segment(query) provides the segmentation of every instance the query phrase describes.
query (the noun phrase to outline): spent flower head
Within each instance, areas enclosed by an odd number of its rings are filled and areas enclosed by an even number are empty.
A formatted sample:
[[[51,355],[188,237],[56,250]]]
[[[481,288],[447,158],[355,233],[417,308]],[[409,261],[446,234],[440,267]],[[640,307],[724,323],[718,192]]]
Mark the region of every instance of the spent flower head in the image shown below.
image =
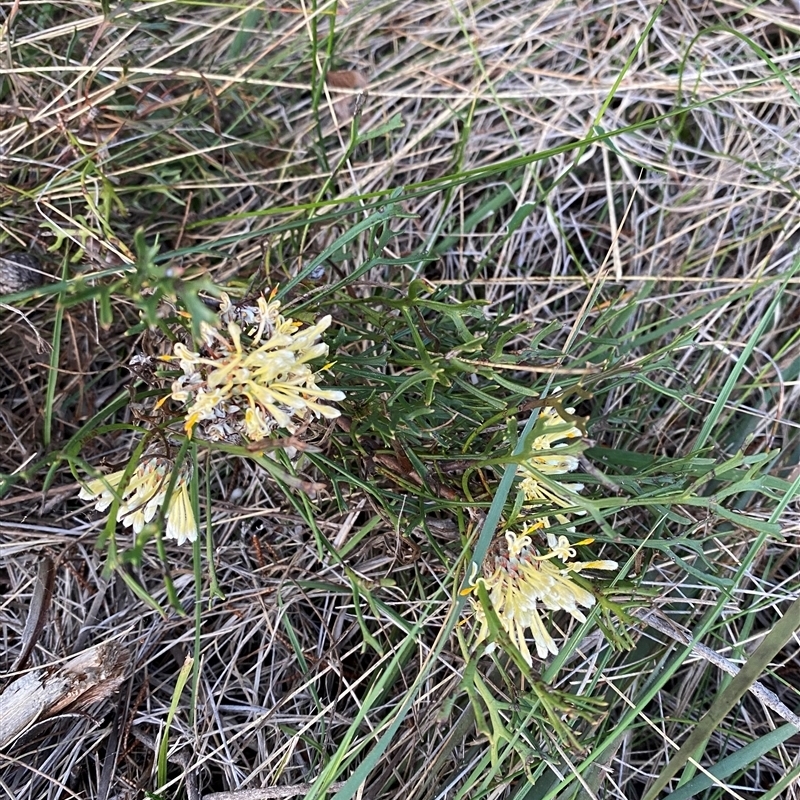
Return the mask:
[[[130,527],[138,535],[164,505],[168,488],[175,465],[172,460],[162,455],[144,454],[120,494],[120,486],[126,470],[120,470],[87,482],[80,491],[79,498],[86,500],[95,500],[95,509],[103,513],[111,504],[116,496],[120,498],[116,519],[126,527]],[[197,526],[189,491],[192,469],[188,463],[181,466],[165,511],[166,525],[165,536],[177,540],[178,544],[195,540],[197,536]]]
[[[331,323],[331,316],[325,316],[309,327],[279,314],[280,301],[261,297],[256,305],[233,305],[223,293],[218,327],[202,324],[203,346],[199,352],[192,351],[184,343],[175,343],[172,356],[163,356],[165,360],[177,361],[183,373],[172,385],[171,397],[185,406],[185,430],[189,436],[197,426],[207,439],[234,441],[244,440],[259,441],[266,438],[278,427],[294,433],[300,423],[311,415],[331,419],[338,417],[341,411],[322,402],[344,400],[344,392],[318,387],[318,380],[327,373],[330,364],[316,371],[307,363],[327,355],[328,345],[318,340]]]
[[[585,569],[617,570],[617,562],[606,560],[586,562],[574,561],[576,550],[563,535],[547,534],[548,549],[542,554],[537,551],[529,534],[534,528],[550,526],[536,524],[527,527],[521,536],[509,531],[495,540],[484,562],[483,574],[476,580],[485,586],[492,606],[501,624],[527,663],[533,664],[528,644],[528,629],[540,659],[557,654],[558,649],[542,618],[542,611],[565,611],[581,623],[587,620],[581,608],[591,608],[595,603],[595,596],[573,580],[570,576]],[[473,600],[476,615],[481,624],[478,641],[485,639],[489,633],[489,626],[484,612],[479,603]],[[584,540],[579,544],[588,544],[592,540]],[[474,586],[467,591],[474,592]]]

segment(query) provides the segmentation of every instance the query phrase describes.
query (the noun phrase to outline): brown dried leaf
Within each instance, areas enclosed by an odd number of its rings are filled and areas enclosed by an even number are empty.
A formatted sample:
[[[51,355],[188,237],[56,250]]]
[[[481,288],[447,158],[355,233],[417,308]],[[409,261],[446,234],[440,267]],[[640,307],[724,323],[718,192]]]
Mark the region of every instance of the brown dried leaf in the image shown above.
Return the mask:
[[[329,71],[326,76],[326,85],[334,95],[334,110],[337,120],[341,122],[351,119],[360,108],[367,93],[368,81],[362,73],[354,70],[343,70],[339,71]]]

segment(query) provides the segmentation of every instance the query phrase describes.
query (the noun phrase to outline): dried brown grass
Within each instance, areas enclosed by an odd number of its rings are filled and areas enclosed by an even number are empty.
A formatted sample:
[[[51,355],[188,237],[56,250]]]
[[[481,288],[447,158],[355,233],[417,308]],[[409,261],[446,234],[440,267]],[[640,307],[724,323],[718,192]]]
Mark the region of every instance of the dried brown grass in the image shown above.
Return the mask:
[[[35,250],[52,271],[88,278],[129,265],[132,231],[142,224],[183,269],[203,268],[218,284],[279,281],[324,248],[393,188],[406,187],[390,257],[428,249],[436,256],[424,275],[538,326],[559,320],[554,347],[603,305],[634,297],[638,308],[625,324],[638,331],[663,320],[695,320],[697,335],[674,371],[652,376],[682,393],[686,375],[696,376],[691,406],[709,407],[795,256],[798,229],[798,33],[793,9],[777,5],[668,3],[629,69],[617,80],[655,8],[636,3],[341,2],[332,69],[357,71],[368,83],[359,129],[373,130],[400,113],[401,128],[360,144],[338,173],[332,174],[349,136],[340,87],[323,85],[318,115],[312,102],[325,55],[309,44],[314,25],[321,40],[332,21],[301,3],[199,6],[165,2],[120,8],[107,21],[95,3],[53,3],[49,20],[41,6],[22,3],[7,11],[1,166],[15,181],[0,188],[0,227],[7,247]],[[255,470],[234,470],[220,460],[213,478],[214,568],[226,600],[202,607],[199,707],[175,718],[170,735],[171,776],[182,775],[190,799],[215,791],[277,785],[305,790],[360,709],[370,682],[386,668],[406,625],[425,620],[417,657],[402,665],[400,680],[361,723],[364,738],[418,672],[447,609],[402,594],[405,577],[434,586],[443,576],[383,521],[348,554],[348,563],[366,585],[386,584],[383,607],[362,609],[380,651],[365,645],[350,582],[338,564],[325,560],[305,526]],[[0,503],[0,623],[7,667],[18,651],[38,557],[49,551],[58,562],[55,598],[34,655],[35,664],[52,663],[98,641],[119,641],[131,649],[131,671],[119,697],[96,712],[40,723],[3,761],[0,790],[12,798],[135,798],[153,787],[155,755],[178,671],[194,642],[193,577],[186,554],[171,547],[169,569],[187,616],[160,616],[133,597],[119,577],[101,575],[103,556],[92,547],[103,522],[75,501],[73,476],[61,469],[50,488],[17,485]],[[48,404],[49,342],[59,339],[58,374],[52,386],[52,447],[66,441],[122,384],[135,310],[123,299],[115,299],[116,325],[102,334],[91,302],[71,309],[58,324],[46,299],[0,318],[0,470],[13,474],[42,452],[43,408]],[[455,648],[436,665],[405,724],[381,761],[363,796],[452,797],[460,780],[484,755],[462,706],[450,707],[464,662]],[[749,380],[720,421],[755,449],[782,444],[796,454],[800,381],[781,381],[798,357],[795,333],[800,311],[795,283],[755,355]],[[598,410],[602,442],[656,455],[690,451],[702,419],[678,397],[644,405],[622,382]],[[786,512],[783,545],[764,550],[767,573],[751,579],[765,618],[796,590],[797,512]],[[624,745],[609,762],[602,797],[634,797],[665,754]],[[699,680],[710,680],[700,664],[660,699],[667,735],[679,737]],[[318,520],[329,538],[346,542],[370,508],[357,496],[347,498],[351,512]],[[762,792],[797,762],[796,743],[763,762],[749,789]],[[165,608],[164,565],[148,551],[141,565],[127,567]],[[666,559],[652,573],[653,588],[674,598],[692,589],[691,580]],[[85,260],[65,266],[46,253],[56,230],[85,245]],[[756,640],[760,621],[732,619],[729,641]],[[754,738],[765,729],[763,710],[752,704],[739,722]],[[408,281],[393,268],[377,268],[362,285]],[[622,133],[576,153],[595,125]],[[131,443],[121,432],[106,461],[123,462]],[[104,180],[127,210],[102,210]],[[335,269],[346,271],[365,257],[361,241]],[[320,201],[319,220],[303,227],[304,204]],[[642,522],[633,514],[616,522],[633,539]],[[798,663],[788,653],[782,670],[791,685]],[[348,202],[349,213],[332,221],[324,214]],[[79,175],[88,153],[98,169]],[[782,78],[753,48],[769,53]],[[517,159],[499,174],[491,166]],[[663,336],[644,348],[669,345]]]

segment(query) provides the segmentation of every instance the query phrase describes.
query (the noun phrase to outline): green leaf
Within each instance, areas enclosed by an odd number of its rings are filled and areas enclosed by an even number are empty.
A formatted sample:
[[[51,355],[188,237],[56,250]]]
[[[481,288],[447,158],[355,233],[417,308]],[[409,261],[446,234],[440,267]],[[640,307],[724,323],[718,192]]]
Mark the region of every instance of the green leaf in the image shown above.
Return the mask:
[[[404,127],[404,122],[400,113],[396,113],[386,122],[373,129],[367,131],[363,131],[358,134],[357,139],[359,143],[373,139],[384,135],[400,128]]]

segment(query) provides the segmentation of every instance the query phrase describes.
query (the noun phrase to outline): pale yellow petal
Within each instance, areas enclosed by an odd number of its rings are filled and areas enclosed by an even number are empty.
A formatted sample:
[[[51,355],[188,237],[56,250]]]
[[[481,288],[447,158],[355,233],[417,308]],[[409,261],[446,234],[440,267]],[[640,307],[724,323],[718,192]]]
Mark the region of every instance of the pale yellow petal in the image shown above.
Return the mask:
[[[197,538],[197,527],[193,507],[187,485],[181,484],[173,494],[169,505],[165,535],[169,538],[175,539],[179,545],[187,541],[192,542]]]
[[[116,491],[124,474],[124,470],[120,470],[87,482],[81,489],[79,493],[79,498],[85,500],[92,500],[97,498],[95,505],[96,511],[103,512],[112,504],[114,497],[114,491]]]

